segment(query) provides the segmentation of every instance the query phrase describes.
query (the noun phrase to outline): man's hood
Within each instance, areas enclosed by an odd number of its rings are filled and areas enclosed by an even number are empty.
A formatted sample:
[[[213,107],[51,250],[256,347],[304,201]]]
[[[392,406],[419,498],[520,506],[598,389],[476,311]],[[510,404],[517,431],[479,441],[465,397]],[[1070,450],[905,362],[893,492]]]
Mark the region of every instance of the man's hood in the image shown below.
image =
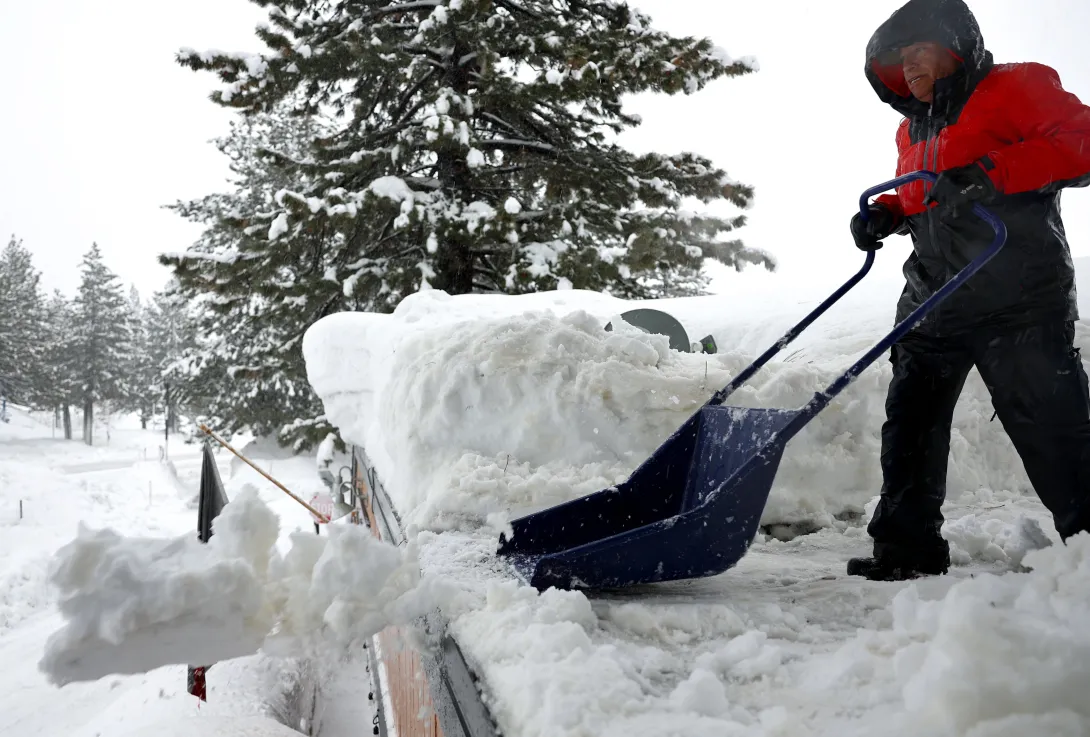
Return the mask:
[[[898,50],[917,42],[937,42],[951,51],[963,64],[953,76],[936,81],[935,106],[938,111],[944,112],[964,101],[993,65],[992,54],[986,50],[977,19],[963,0],[910,0],[881,25],[869,41],[867,48],[866,76],[880,98],[905,116],[927,115],[930,106],[912,96],[904,77]]]

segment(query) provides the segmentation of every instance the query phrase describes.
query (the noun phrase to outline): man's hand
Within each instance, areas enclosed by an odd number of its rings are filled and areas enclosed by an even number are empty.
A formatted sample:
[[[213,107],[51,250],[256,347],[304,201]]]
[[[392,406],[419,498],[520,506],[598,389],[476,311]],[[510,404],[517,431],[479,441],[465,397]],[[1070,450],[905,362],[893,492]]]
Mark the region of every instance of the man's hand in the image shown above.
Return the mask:
[[[936,203],[940,219],[956,218],[965,210],[971,208],[973,204],[987,202],[993,198],[997,191],[983,165],[979,162],[942,172],[924,201],[926,208]]]
[[[882,247],[881,240],[891,235],[896,228],[894,214],[883,205],[873,204],[868,207],[869,217],[866,221],[858,211],[851,220],[851,231],[857,247],[864,251],[876,251]]]

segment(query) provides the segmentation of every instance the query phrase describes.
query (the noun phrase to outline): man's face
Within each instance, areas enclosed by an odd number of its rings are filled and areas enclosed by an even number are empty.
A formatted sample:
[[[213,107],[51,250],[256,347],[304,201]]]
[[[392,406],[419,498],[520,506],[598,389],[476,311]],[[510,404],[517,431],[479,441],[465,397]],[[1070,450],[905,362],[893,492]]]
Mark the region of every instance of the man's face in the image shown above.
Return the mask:
[[[900,50],[904,76],[911,92],[919,100],[929,103],[933,101],[935,80],[952,75],[957,67],[957,61],[951,53],[939,44],[932,42],[919,42]]]

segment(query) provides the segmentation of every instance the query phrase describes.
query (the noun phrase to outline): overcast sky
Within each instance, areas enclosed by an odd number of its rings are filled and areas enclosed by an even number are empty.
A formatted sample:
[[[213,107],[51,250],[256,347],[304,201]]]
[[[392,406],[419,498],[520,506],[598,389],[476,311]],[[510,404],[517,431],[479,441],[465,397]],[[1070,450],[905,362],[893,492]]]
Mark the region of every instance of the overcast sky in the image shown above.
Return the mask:
[[[157,252],[184,250],[200,232],[161,206],[221,189],[227,168],[209,140],[226,131],[229,114],[206,99],[215,78],[180,68],[173,59],[178,47],[260,51],[252,27],[265,16],[248,0],[57,0],[27,4],[7,0],[0,21],[0,238],[15,233],[33,252],[47,288],[76,289],[80,256],[97,240],[111,268],[146,294],[160,287],[169,274],[155,261]],[[632,148],[699,152],[758,190],[743,239],[777,257],[784,280],[806,275],[835,282],[859,261],[846,229],[859,192],[894,175],[897,114],[879,102],[862,74],[864,49],[871,32],[902,3],[895,0],[744,0],[642,0],[632,3],[650,14],[659,27],[680,34],[707,35],[734,56],[755,55],[762,70],[745,78],[721,80],[694,97],[635,99],[630,108],[644,116],[644,126],[625,136]],[[970,3],[998,62],[1033,60],[1055,66],[1068,89],[1090,102],[1090,4],[1084,0],[978,0]],[[1075,256],[1090,256],[1090,189],[1066,191],[1063,211]],[[880,254],[889,264],[901,262],[910,244],[900,237]]]

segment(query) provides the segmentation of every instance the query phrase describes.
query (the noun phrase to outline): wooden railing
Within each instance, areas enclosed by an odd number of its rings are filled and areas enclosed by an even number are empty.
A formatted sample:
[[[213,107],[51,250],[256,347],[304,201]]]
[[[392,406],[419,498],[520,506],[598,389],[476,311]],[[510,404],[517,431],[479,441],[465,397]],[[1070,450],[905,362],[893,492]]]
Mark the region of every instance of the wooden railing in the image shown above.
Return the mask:
[[[374,701],[378,712],[377,728],[380,735],[395,734],[399,737],[499,737],[495,724],[482,701],[473,676],[458,645],[448,633],[441,613],[436,612],[418,623],[439,642],[434,651],[419,651],[412,643],[404,627],[388,627],[374,638],[371,669],[375,683]],[[383,487],[375,469],[362,448],[354,447],[352,461],[352,474],[356,493],[366,521],[375,537],[400,546],[406,542],[399,517]]]

